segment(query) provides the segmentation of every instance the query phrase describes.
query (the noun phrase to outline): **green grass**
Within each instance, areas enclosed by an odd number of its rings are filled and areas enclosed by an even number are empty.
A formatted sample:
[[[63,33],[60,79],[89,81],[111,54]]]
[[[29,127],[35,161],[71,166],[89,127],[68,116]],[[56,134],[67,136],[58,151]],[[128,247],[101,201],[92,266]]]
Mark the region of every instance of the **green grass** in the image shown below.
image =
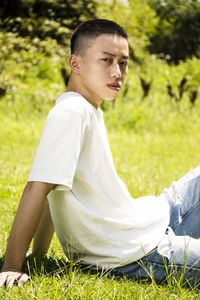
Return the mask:
[[[118,107],[114,110],[105,112],[105,117],[108,128],[108,133],[117,171],[126,184],[133,197],[151,194],[157,195],[174,180],[180,177],[191,168],[199,164],[200,160],[200,135],[199,124],[200,120],[198,108],[194,111],[181,112],[177,109],[164,107],[166,119],[155,117],[153,122],[150,118],[153,113],[153,108],[147,105],[146,108],[141,109],[141,114],[134,126],[130,126],[130,122],[127,123],[123,120],[131,120],[131,110]],[[37,258],[37,262],[30,257],[24,267],[31,275],[31,279],[22,289],[15,286],[12,290],[0,289],[0,299],[7,299],[199,299],[199,294],[197,290],[180,287],[179,283],[158,286],[154,282],[148,283],[129,280],[125,278],[119,279],[100,274],[88,274],[78,267],[72,268],[65,264],[65,259],[58,241],[54,236],[48,256],[44,258]],[[0,247],[1,258],[5,251],[7,238],[17,207],[24,186],[31,166],[35,151],[41,135],[46,113],[34,112],[30,115],[14,112],[13,107],[7,108],[2,103],[0,115],[1,122],[0,139]],[[147,112],[143,117],[142,111]],[[135,109],[140,106],[135,105]],[[2,264],[2,257],[0,263]]]
[[[189,170],[200,163],[200,132],[199,128],[200,120],[200,92],[193,108],[189,101],[192,91],[199,88],[200,60],[194,57],[183,62],[178,65],[169,65],[164,61],[139,49],[142,45],[137,43],[138,36],[136,35],[134,50],[142,58],[139,64],[130,62],[126,85],[118,99],[114,102],[115,110],[112,103],[104,103],[105,117],[111,146],[117,171],[126,184],[133,197],[137,197],[150,194],[159,195],[165,186],[169,186],[172,181],[181,177]],[[60,72],[61,67],[67,67],[67,60],[66,49],[55,53],[56,45],[48,40],[41,42],[46,45],[49,55],[45,54],[35,46],[28,44],[24,38],[18,38],[13,34],[0,33],[0,40],[1,50],[0,57],[1,72],[0,77],[0,86],[6,87],[6,94],[0,98],[0,267],[2,264],[9,231],[28,175],[48,110],[56,98],[66,89]],[[15,287],[11,290],[0,289],[0,299],[128,299],[199,299],[199,293],[194,289],[187,289],[180,287],[179,283],[158,286],[154,282],[148,283],[132,281],[124,278],[120,280],[99,274],[87,274],[78,268],[72,269],[66,264],[62,250],[56,237],[54,236],[48,256],[44,258],[38,257],[36,262],[30,257],[23,267],[31,274],[31,280],[22,288]],[[182,101],[178,103],[167,94],[167,83],[171,84],[173,92],[178,96],[179,92],[179,85],[184,76],[188,77]],[[143,99],[143,92],[140,81],[140,76],[152,83],[148,97]],[[15,45],[19,45],[21,50],[15,51]]]

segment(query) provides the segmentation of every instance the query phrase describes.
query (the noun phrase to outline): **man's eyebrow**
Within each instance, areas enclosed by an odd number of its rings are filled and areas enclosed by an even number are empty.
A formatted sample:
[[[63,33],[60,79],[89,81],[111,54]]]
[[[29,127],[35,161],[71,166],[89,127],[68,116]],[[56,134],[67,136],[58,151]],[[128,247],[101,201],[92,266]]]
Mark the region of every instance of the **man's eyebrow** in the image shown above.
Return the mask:
[[[104,54],[114,57],[117,56],[115,54],[108,51],[103,51],[103,55]],[[122,58],[125,59],[129,59],[129,56],[123,55]]]

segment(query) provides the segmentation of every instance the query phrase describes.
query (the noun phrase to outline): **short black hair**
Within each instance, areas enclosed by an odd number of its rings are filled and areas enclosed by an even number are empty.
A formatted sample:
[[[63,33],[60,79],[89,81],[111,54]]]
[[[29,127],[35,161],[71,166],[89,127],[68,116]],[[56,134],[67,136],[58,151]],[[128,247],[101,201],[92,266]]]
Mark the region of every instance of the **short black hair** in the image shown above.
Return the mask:
[[[89,20],[81,23],[75,30],[71,38],[71,54],[79,54],[83,56],[87,50],[91,42],[91,40],[103,34],[117,35],[122,37],[128,40],[128,36],[124,29],[121,26],[114,22],[106,19],[96,19],[92,20]]]

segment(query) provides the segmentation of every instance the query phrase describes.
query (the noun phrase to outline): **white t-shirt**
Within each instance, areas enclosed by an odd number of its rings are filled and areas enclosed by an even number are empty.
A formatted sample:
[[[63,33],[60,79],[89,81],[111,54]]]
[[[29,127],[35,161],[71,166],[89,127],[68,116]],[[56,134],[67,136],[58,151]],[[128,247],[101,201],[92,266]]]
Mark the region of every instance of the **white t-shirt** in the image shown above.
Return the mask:
[[[84,264],[94,264],[106,268],[111,268],[128,264],[139,259],[156,247],[159,243],[165,232],[169,222],[169,205],[164,198],[150,196],[133,199],[122,181],[118,176],[115,170],[104,124],[102,111],[97,109],[78,93],[68,91],[59,97],[54,108],[49,113],[28,180],[33,181],[39,181],[57,184],[57,188],[49,193],[48,198],[52,217],[57,235],[67,257],[73,256],[74,259],[81,259]]]

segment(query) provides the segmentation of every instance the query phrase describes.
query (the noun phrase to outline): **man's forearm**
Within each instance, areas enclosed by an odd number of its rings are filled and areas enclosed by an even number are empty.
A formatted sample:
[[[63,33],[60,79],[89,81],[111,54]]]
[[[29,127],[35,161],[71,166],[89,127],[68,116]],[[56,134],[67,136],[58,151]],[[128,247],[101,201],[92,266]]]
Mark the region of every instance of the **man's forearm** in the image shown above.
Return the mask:
[[[15,217],[9,237],[6,251],[4,264],[2,270],[2,271],[15,270],[20,271],[23,263],[24,258],[37,227],[42,214],[43,209],[47,194],[49,190],[53,188],[53,185],[46,186],[42,183],[38,182],[34,182],[32,183],[28,183],[25,188]]]
[[[48,250],[53,236],[54,231],[54,227],[50,213],[48,202],[47,198],[44,204],[43,211],[41,216],[40,221],[34,236],[34,240],[32,253],[35,254],[38,252],[47,253]]]

